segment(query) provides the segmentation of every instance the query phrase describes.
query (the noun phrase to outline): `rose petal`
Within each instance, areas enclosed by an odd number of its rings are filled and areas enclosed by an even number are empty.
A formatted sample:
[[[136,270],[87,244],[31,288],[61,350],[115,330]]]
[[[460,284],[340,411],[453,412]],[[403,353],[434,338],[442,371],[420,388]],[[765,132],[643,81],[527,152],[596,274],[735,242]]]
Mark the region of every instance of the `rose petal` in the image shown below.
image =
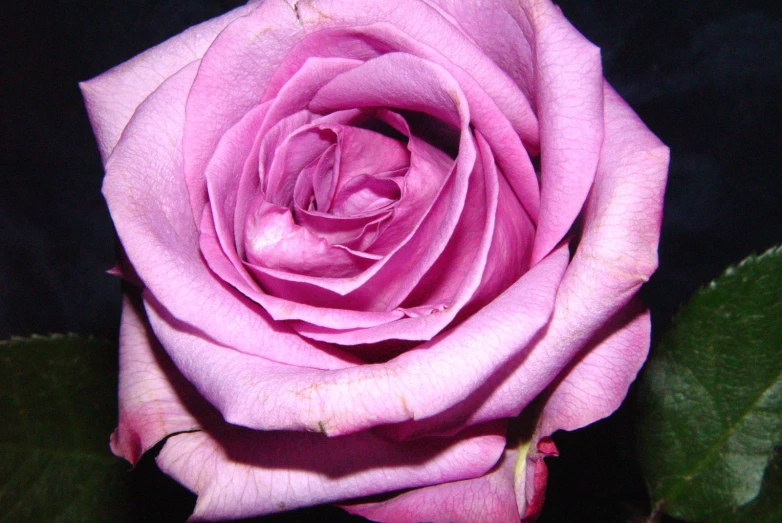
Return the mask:
[[[580,357],[573,361],[544,394],[544,402],[530,446],[532,450],[524,458],[527,473],[516,475],[516,491],[519,498],[519,506],[523,508],[524,520],[534,521],[542,508],[547,480],[547,467],[542,458],[558,454],[549,436],[558,430],[575,430],[608,416],[618,408],[646,358],[649,348],[651,327],[649,314],[640,301],[636,299],[623,309],[605,325],[585,349]]]
[[[541,198],[540,215],[532,258],[532,264],[543,258],[568,232],[582,208],[593,181],[601,153],[601,145],[603,138],[603,76],[599,49],[581,35],[566,19],[559,8],[545,0],[522,4],[533,24],[536,56],[536,104],[539,121],[541,141]]]
[[[318,340],[349,345],[373,343],[388,339],[413,340],[429,340],[450,323],[473,296],[483,280],[491,246],[495,246],[495,259],[489,262],[491,275],[486,275],[486,279],[493,277],[493,266],[500,263],[502,272],[510,273],[511,277],[504,280],[504,287],[492,286],[492,299],[519,277],[527,267],[520,264],[514,268],[515,255],[524,256],[523,248],[513,249],[504,244],[505,237],[498,236],[494,244],[495,220],[515,222],[513,226],[524,232],[524,222],[518,219],[520,214],[526,218],[524,211],[517,208],[505,208],[506,214],[498,217],[497,204],[500,198],[498,177],[489,148],[482,136],[476,132],[476,141],[479,152],[479,160],[471,177],[467,200],[458,224],[445,250],[400,309],[410,316],[394,322],[370,328],[341,331],[296,323],[293,328],[303,334]],[[417,315],[408,310],[414,308]]]
[[[297,223],[333,244],[339,244],[353,250],[364,251],[368,248],[385,228],[393,216],[392,209],[383,209],[379,212],[365,216],[353,217],[337,217],[314,212],[301,211],[297,207],[295,214]]]
[[[423,0],[452,20],[452,24],[462,30],[481,50],[490,59],[513,79],[516,85],[520,87],[528,100],[535,101],[535,74],[534,70],[535,58],[534,45],[536,41],[532,23],[528,18],[529,1],[507,0],[494,0],[490,8],[479,2],[466,2],[459,0]]]
[[[198,495],[193,517],[198,520],[232,519],[248,517],[322,503],[480,476],[490,469],[502,454],[505,423],[499,422],[471,429],[456,438],[431,438],[403,444],[391,442],[367,432],[336,438],[328,438],[321,434],[285,432],[264,432],[221,426],[211,431],[177,435],[168,439],[157,458],[159,467]]]
[[[328,324],[336,327],[351,328],[367,328],[393,321],[404,316],[401,311],[379,312],[316,307],[305,303],[299,303],[266,294],[255,282],[251,285],[241,278],[221,248],[215,236],[201,232],[201,249],[210,264],[210,269],[226,282],[239,290],[249,298],[262,306],[275,321],[284,321],[292,319],[306,321],[315,324]],[[211,220],[206,207],[204,222]]]
[[[309,343],[280,324],[274,324],[264,311],[216,278],[205,264],[200,253],[198,236],[185,187],[180,149],[186,97],[196,72],[197,64],[192,64],[167,80],[139,106],[107,163],[103,191],[129,260],[146,286],[166,307],[171,314],[188,324],[191,332],[198,332],[235,349],[305,366],[331,368],[349,366],[355,359],[339,351]]]
[[[649,350],[651,326],[649,313],[638,300],[634,300],[601,328],[582,356],[573,361],[552,386],[553,390],[546,400],[545,406],[540,416],[538,435],[547,436],[558,430],[575,430],[608,416],[618,408],[646,358]]]
[[[309,102],[321,87],[337,76],[363,63],[362,61],[348,58],[338,57],[321,58],[316,56],[311,56],[291,75],[281,87],[274,98],[267,99],[271,106],[260,132],[264,134],[285,118],[302,110],[308,109]]]
[[[263,191],[265,186],[274,156],[274,151],[281,146],[285,139],[296,130],[310,123],[315,115],[304,109],[282,119],[269,129],[264,132],[265,121],[259,134],[259,139],[253,147],[253,152],[257,151],[257,156],[252,155],[257,164],[249,164],[245,166],[237,190],[237,202],[234,211],[234,236],[238,255],[243,261],[246,257],[244,246],[246,218],[255,202],[259,191]]]
[[[258,0],[252,0],[246,5],[227,12],[223,15],[192,27],[181,33],[92,79],[79,84],[84,97],[92,128],[97,140],[102,159],[104,163],[113,150],[122,132],[138,106],[167,78],[171,76],[191,62],[199,60],[222,30],[233,21],[253,10]]]
[[[417,52],[421,49],[393,46],[374,51],[381,53],[397,50],[420,56],[449,70],[449,62],[470,73],[484,92],[488,93],[525,142],[533,146],[537,145],[537,121],[528,101],[509,77],[472,41],[435,9],[417,0],[401,0],[391,3],[380,0],[317,0],[298,4],[299,21],[309,32],[329,28],[358,28],[375,24],[389,24],[410,37],[409,41],[439,52],[424,55]],[[286,66],[294,71],[305,57],[329,52],[329,46],[314,41],[286,59]],[[279,73],[284,79],[285,65]],[[445,60],[435,57],[442,52]]]
[[[257,288],[257,286],[245,269],[239,256],[235,238],[234,211],[241,193],[239,189],[243,176],[247,176],[247,170],[257,168],[258,129],[269,109],[269,103],[258,106],[248,113],[222,137],[206,169],[205,174],[210,203],[210,207],[206,209],[209,219],[201,217],[199,230],[201,249],[208,264],[212,267],[211,250],[203,245],[205,237],[216,237],[224,255],[230,259],[238,275],[244,281],[237,284],[234,277],[230,279],[238,289],[245,293],[246,287]],[[259,176],[256,169],[255,177]]]
[[[354,127],[342,127],[339,139],[341,147],[341,156],[339,177],[335,189],[335,195],[330,207],[323,210],[339,216],[349,216],[363,211],[369,205],[378,205],[374,203],[385,191],[373,195],[370,201],[353,209],[357,205],[354,199],[361,194],[362,188],[380,187],[372,184],[373,175],[393,172],[410,166],[410,153],[403,143],[376,132]],[[355,185],[359,178],[370,177],[362,185]],[[380,177],[377,183],[384,182],[386,178]],[[388,180],[394,186],[398,189],[397,185]],[[385,195],[386,199],[393,197]]]
[[[339,504],[347,511],[374,521],[381,521],[385,523],[419,523],[424,521],[518,523],[519,514],[514,493],[514,467],[519,451],[512,449],[506,449],[499,461],[488,473],[477,478],[429,486],[408,491],[381,502],[352,504]]]
[[[262,275],[252,269],[258,269],[265,274],[293,273],[297,275],[305,275],[311,278],[350,278],[364,271],[377,261],[380,257],[350,250],[340,245],[331,245],[324,239],[315,235],[307,229],[294,223],[290,210],[261,200],[257,209],[251,209],[246,228],[245,250],[249,269],[257,274]]]
[[[123,300],[119,344],[119,423],[111,438],[111,448],[114,453],[135,464],[142,454],[170,434],[199,429],[201,424],[184,405],[179,395],[193,393],[192,388],[181,376],[159,347],[149,328],[141,305],[127,296]]]
[[[397,171],[410,166],[410,154],[403,143],[373,131],[352,126],[336,125],[316,125],[300,130],[297,135],[305,134],[330,135],[335,142],[318,159],[299,171],[294,189],[294,202],[300,211],[317,214],[324,219],[329,219],[331,215],[349,217],[356,215],[364,216],[379,207],[387,207],[388,202],[398,200],[401,195],[401,190],[398,184],[381,176],[377,179],[375,175]],[[296,147],[297,144],[289,142],[287,147]],[[310,209],[310,202],[314,203],[316,209]],[[361,196],[364,190],[368,191],[367,196]]]
[[[284,207],[291,207],[295,200],[295,187],[300,178],[300,174],[314,166],[315,171],[323,175],[331,176],[330,167],[334,167],[336,147],[336,137],[333,131],[327,128],[322,130],[317,126],[305,125],[283,139],[278,148],[274,148],[272,161],[269,170],[265,172],[263,182],[264,196],[268,202]],[[324,180],[326,186],[325,193],[331,189],[331,178]],[[321,194],[320,198],[329,198],[330,194]],[[319,169],[317,164],[322,164]]]
[[[266,359],[225,348],[188,331],[151,299],[147,301],[147,311],[154,331],[180,370],[208,401],[217,407],[229,423],[265,430],[285,429],[322,431],[330,435],[347,434],[379,425],[432,416],[462,401],[474,390],[484,384],[510,359],[524,350],[530,341],[548,321],[555,291],[567,263],[567,248],[560,248],[525,275],[506,292],[462,324],[435,340],[383,364],[363,365],[340,370],[324,371],[280,364]],[[300,409],[303,401],[308,409]]]
[[[255,106],[259,104],[270,78],[294,43],[305,35],[297,19],[296,12],[284,1],[267,1],[258,3],[256,8],[227,26],[211,44],[201,60],[198,73],[188,94],[187,103],[187,123],[181,148],[184,159],[184,173],[194,216],[200,216],[207,197],[203,172],[222,135]]]
[[[396,108],[426,113],[459,129],[463,128],[465,117],[469,122],[469,114],[466,100],[457,81],[443,68],[435,63],[402,53],[389,53],[373,59],[335,78],[320,89],[308,106],[317,113],[351,108],[374,107]],[[408,71],[405,75],[398,75],[399,70]]]
[[[462,424],[518,415],[522,408],[549,385],[603,325],[630,301],[657,266],[657,249],[669,152],[606,82],[604,86],[606,135],[595,182],[584,211],[583,234],[559,289],[553,315],[544,335],[530,350],[529,354],[523,361],[514,361],[502,371],[502,384],[496,388],[476,391],[459,412],[443,413],[458,418],[471,408],[475,409],[469,420],[459,419]]]
[[[369,495],[387,491],[481,476],[496,462],[504,446],[505,423],[499,422],[473,428],[452,439],[422,439],[412,445],[394,443],[366,432],[340,438],[326,438],[319,434],[251,431],[226,425],[196,393],[160,350],[148,331],[143,316],[127,298],[124,305],[121,347],[120,424],[113,438],[114,451],[135,462],[143,451],[170,435],[157,460],[162,469],[199,494],[195,518],[240,517],[278,511],[316,503]],[[278,489],[283,483],[290,488]]]

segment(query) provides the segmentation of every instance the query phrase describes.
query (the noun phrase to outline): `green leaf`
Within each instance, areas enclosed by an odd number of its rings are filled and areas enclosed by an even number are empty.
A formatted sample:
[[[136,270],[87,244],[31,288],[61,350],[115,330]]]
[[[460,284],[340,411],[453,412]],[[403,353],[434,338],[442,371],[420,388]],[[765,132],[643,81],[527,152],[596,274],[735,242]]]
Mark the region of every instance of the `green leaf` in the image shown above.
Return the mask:
[[[641,388],[642,418],[639,433],[640,455],[653,503],[658,509],[676,517],[693,521],[715,520],[749,503],[758,496],[765,473],[778,476],[778,469],[768,466],[782,440],[782,248],[774,248],[762,255],[748,258],[703,289],[679,312],[672,327],[654,352],[643,375]],[[759,513],[754,521],[772,521]],[[777,482],[766,487],[777,490]]]
[[[108,446],[108,437],[116,422],[117,350],[112,345],[92,338],[56,335],[0,342],[0,472],[0,522],[27,522],[126,521],[127,507],[125,495],[128,464],[111,455]]]

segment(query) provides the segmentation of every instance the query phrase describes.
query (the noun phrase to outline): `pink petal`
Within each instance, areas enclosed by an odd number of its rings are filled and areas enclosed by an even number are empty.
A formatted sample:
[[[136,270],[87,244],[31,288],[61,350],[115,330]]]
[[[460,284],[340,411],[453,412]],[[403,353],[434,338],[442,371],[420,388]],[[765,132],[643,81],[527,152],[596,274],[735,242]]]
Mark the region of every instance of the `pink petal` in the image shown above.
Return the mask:
[[[543,505],[547,478],[547,466],[542,458],[558,454],[549,436],[558,430],[575,430],[610,415],[620,405],[643,363],[648,352],[650,340],[650,316],[637,298],[618,313],[611,321],[604,325],[580,356],[569,365],[545,393],[543,409],[540,413],[531,446],[533,450],[526,455],[526,473],[516,478],[516,491],[519,498],[519,506],[524,508],[524,521],[536,519]]]
[[[269,170],[264,173],[264,195],[268,202],[285,207],[291,207],[295,200],[295,190],[300,173],[306,175],[312,168],[320,175],[331,175],[330,167],[334,167],[336,146],[336,137],[333,131],[328,129],[322,130],[312,124],[301,127],[283,139],[278,148],[274,149],[272,162]],[[326,192],[330,189],[330,180],[325,180]],[[330,196],[321,192],[320,197],[325,199]]]
[[[417,56],[442,67],[457,80],[469,103],[474,127],[482,132],[495,152],[497,163],[504,172],[523,205],[533,219],[537,219],[540,198],[537,178],[522,140],[530,151],[538,151],[537,121],[527,101],[505,75],[483,56],[483,63],[490,63],[495,69],[486,73],[494,75],[492,84],[487,85],[485,79],[477,80],[473,77],[479,60],[469,52],[470,61],[464,64],[464,56],[443,56],[439,50],[444,47],[430,47],[387,23],[381,22],[364,27],[342,28],[320,31],[302,40],[287,57],[277,74],[283,78],[288,74],[279,71],[293,71],[311,56],[342,56],[369,61],[383,53],[401,51],[411,56]],[[464,37],[450,25],[445,31],[455,32],[456,40],[453,45],[463,51]],[[498,100],[496,87],[502,83],[502,100]],[[434,20],[444,22],[439,16],[434,15]],[[513,126],[523,121],[522,129]],[[435,14],[430,10],[425,10],[428,16]],[[452,59],[464,66],[453,64]]]
[[[346,354],[308,342],[279,324],[274,324],[264,311],[216,278],[205,264],[200,253],[198,235],[185,187],[180,149],[186,98],[198,65],[192,64],[165,82],[139,106],[107,163],[104,194],[129,260],[146,286],[174,317],[188,324],[191,331],[203,333],[217,342],[244,352],[260,354],[282,361],[314,367],[331,368],[349,366],[354,359]]]
[[[535,232],[535,226],[516,197],[505,177],[500,176],[496,217],[493,238],[478,292],[469,304],[470,310],[483,306],[495,296],[503,291],[529,269]]]
[[[351,211],[351,202],[365,185],[356,185],[357,178],[384,173],[390,173],[408,167],[410,163],[410,153],[405,146],[396,140],[385,136],[376,132],[354,127],[342,127],[339,138],[340,148],[340,168],[338,182],[335,188],[335,199],[332,203],[330,208],[324,210],[339,216],[348,216],[360,212],[365,205]],[[372,200],[378,199],[373,196]]]
[[[386,207],[389,202],[398,200],[401,195],[399,184],[382,176],[375,178],[379,174],[392,173],[410,166],[410,154],[402,143],[376,132],[352,126],[325,124],[307,127],[297,132],[297,136],[310,135],[331,137],[333,144],[321,156],[302,169],[294,169],[296,180],[293,199],[298,209],[310,214],[310,205],[314,205],[323,225],[331,221],[337,226],[341,220],[331,220],[331,215],[341,217],[366,216],[378,207]],[[295,139],[286,144],[287,148],[298,147]],[[362,191],[368,192],[364,197]],[[322,227],[327,234],[327,228]]]
[[[430,417],[461,402],[473,391],[486,384],[496,371],[526,348],[529,342],[548,321],[554,294],[567,262],[567,249],[561,248],[525,275],[501,296],[453,330],[434,340],[383,364],[365,365],[330,371],[286,365],[223,347],[191,332],[163,310],[153,300],[147,301],[147,311],[154,331],[180,370],[208,401],[219,409],[228,423],[266,430],[312,430],[334,435],[347,434],[383,424]]]
[[[329,243],[342,245],[352,250],[366,251],[382,232],[393,217],[392,209],[383,209],[375,213],[367,213],[363,216],[353,217],[341,217],[314,212],[300,210],[296,207],[295,211],[296,221],[302,226],[328,241]],[[390,190],[387,186],[380,189]],[[369,189],[361,189],[367,193]],[[376,199],[370,203],[377,203]],[[398,189],[397,184],[393,185]],[[391,180],[386,180],[392,184]]]
[[[409,37],[408,42],[414,47],[391,41],[387,47],[375,50],[376,53],[399,51],[425,58],[445,68],[453,74],[457,74],[452,66],[468,71],[484,92],[488,94],[525,142],[535,146],[537,142],[537,121],[529,102],[510,78],[469,38],[437,10],[418,0],[402,0],[395,2],[386,2],[382,0],[321,0],[298,4],[299,20],[308,31],[322,30],[328,28],[352,28],[358,35],[353,41],[360,41],[362,32],[374,32],[382,27],[395,29]],[[285,60],[294,71],[305,57],[329,52],[330,47],[315,39],[309,44],[305,44]]]
[[[506,0],[494,0],[490,9],[479,2],[465,2],[461,0],[423,0],[452,21],[453,25],[463,31],[481,50],[487,56],[512,79],[530,101],[535,101],[535,56],[534,47],[536,39],[532,22],[530,18],[530,1]]]
[[[317,236],[305,228],[294,223],[290,210],[261,200],[257,209],[252,209],[247,217],[248,223],[245,229],[245,250],[247,257],[248,267],[263,280],[263,275],[268,274],[292,273],[313,278],[350,278],[364,271],[377,261],[378,257],[352,251],[341,246],[329,244],[325,239]]]
[[[372,343],[388,339],[415,340],[429,340],[454,320],[468,301],[472,299],[484,276],[490,248],[494,243],[495,219],[519,222],[518,209],[502,209],[510,211],[503,216],[497,216],[499,180],[488,146],[480,133],[475,132],[479,151],[479,159],[471,176],[467,200],[458,224],[446,248],[404,303],[402,309],[409,317],[375,327],[349,331],[341,331],[299,324],[293,325],[297,331],[315,339],[348,345]],[[512,274],[503,288],[493,286],[491,298],[496,296],[521,275],[506,259],[517,253],[524,254],[523,242],[519,249],[510,249],[503,243],[504,237],[498,237],[497,258],[488,263],[493,266],[499,262],[502,271]],[[520,230],[525,230],[523,222],[513,224]],[[410,309],[414,309],[418,312],[414,315]],[[519,264],[518,269],[526,268]],[[526,218],[522,209],[521,214]]]
[[[649,351],[651,326],[649,313],[638,300],[634,300],[607,323],[584,350],[584,354],[575,360],[558,378],[540,416],[538,433],[545,436],[559,430],[575,430],[608,416],[618,408],[644,362]]]
[[[367,432],[330,439],[321,434],[293,432],[270,432],[254,431],[223,425],[206,432],[175,435],[167,440],[157,459],[159,468],[199,495],[192,520],[206,520],[242,518],[322,503],[480,476],[493,467],[503,451],[505,423],[494,423],[468,430],[456,438],[430,438],[402,444],[391,442]]]
[[[311,101],[309,107],[316,112],[326,112],[335,110],[368,107],[397,108],[425,113],[430,115],[457,128],[463,128],[464,118],[469,118],[467,103],[456,80],[443,68],[435,63],[402,53],[388,53],[338,76],[322,87]],[[399,70],[408,71],[405,75],[398,75]]]
[[[119,343],[120,350],[119,399],[119,423],[111,438],[111,448],[114,453],[135,464],[143,453],[170,434],[199,429],[201,424],[183,404],[179,394],[192,393],[192,388],[181,376],[159,347],[148,325],[142,308],[130,298],[124,297]]]
[[[260,139],[253,145],[253,153],[257,151],[257,157],[253,154],[253,159],[257,161],[257,165],[248,164],[243,171],[237,189],[237,200],[234,212],[234,236],[237,249],[240,258],[245,259],[244,245],[246,218],[251,206],[254,205],[259,191],[264,191],[275,156],[274,151],[280,147],[287,137],[303,126],[309,124],[315,115],[306,110],[301,110],[276,122],[270,129],[264,131],[268,118],[264,123],[258,137]]]
[[[299,303],[276,297],[265,293],[254,281],[251,285],[241,278],[229,259],[223,251],[214,235],[202,232],[200,239],[200,245],[205,258],[209,260],[210,269],[228,284],[233,286],[249,298],[260,305],[275,321],[283,321],[292,319],[306,321],[315,324],[327,324],[339,328],[367,328],[390,322],[403,317],[403,313],[397,311],[383,312],[362,311],[317,307],[304,303]],[[207,222],[211,219],[206,208],[203,222]]]
[[[605,83],[605,123],[606,135],[595,182],[584,211],[583,233],[575,254],[559,288],[553,316],[544,336],[534,344],[524,361],[506,369],[506,377],[500,386],[493,390],[475,394],[469,401],[476,409],[468,422],[515,416],[536,396],[548,386],[602,326],[630,301],[657,266],[657,250],[668,161],[668,150],[644,125],[620,97]]]
[[[235,19],[246,14],[254,9],[255,0],[246,5],[230,11],[221,16],[192,27],[180,34],[148,50],[90,80],[79,83],[85,100],[91,123],[104,163],[113,150],[122,132],[138,106],[169,77],[190,63],[201,58],[220,32]]]
[[[321,87],[337,76],[363,63],[359,60],[338,57],[322,58],[311,56],[304,61],[301,66],[285,78],[285,83],[278,87],[274,97],[267,97],[271,107],[261,131],[264,134],[282,120],[300,111],[307,109],[309,102]]]
[[[519,451],[512,449],[506,449],[499,461],[489,472],[477,478],[429,486],[408,491],[381,502],[339,505],[349,512],[376,521],[386,523],[456,522],[473,523],[481,522],[504,523],[519,523],[519,512],[514,493],[514,467]]]
[[[579,214],[592,184],[600,156],[603,137],[603,79],[599,49],[585,39],[564,17],[561,10],[548,1],[532,1],[526,10],[533,25],[536,55],[536,106],[540,122],[541,144],[541,200],[540,215],[532,262],[536,263],[563,239]]]
[[[337,216],[352,216],[372,213],[374,215],[379,211],[384,211],[397,202],[401,196],[401,186],[405,182],[366,174],[354,177],[336,196],[332,204],[332,212]]]
[[[218,237],[222,253],[230,259],[241,282],[236,287],[244,292],[245,287],[258,288],[245,269],[239,256],[235,238],[234,214],[240,194],[241,177],[248,175],[247,170],[255,170],[254,174],[257,179],[258,130],[270,106],[266,104],[257,107],[246,115],[222,137],[206,169],[205,174],[210,203],[210,208],[206,209],[209,219],[204,219],[203,214],[200,221],[201,249],[208,264],[213,265],[210,255],[213,251],[203,245],[205,237]],[[237,278],[229,278],[234,283]]]
[[[200,216],[206,201],[204,170],[220,139],[228,129],[259,103],[272,75],[290,49],[304,34],[295,12],[285,1],[266,1],[258,3],[257,7],[225,28],[213,42],[202,58],[198,72],[187,99],[187,118],[183,142],[181,147],[184,157],[185,175],[194,216]]]

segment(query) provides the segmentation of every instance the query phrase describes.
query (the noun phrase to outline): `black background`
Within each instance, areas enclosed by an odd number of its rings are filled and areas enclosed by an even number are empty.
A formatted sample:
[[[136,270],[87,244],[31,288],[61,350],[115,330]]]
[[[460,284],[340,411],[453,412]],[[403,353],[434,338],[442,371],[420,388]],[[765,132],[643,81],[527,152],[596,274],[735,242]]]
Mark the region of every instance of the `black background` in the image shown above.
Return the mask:
[[[674,0],[566,0],[558,3],[572,23],[603,50],[605,76],[673,152],[660,251],[661,267],[642,292],[653,313],[656,340],[680,304],[728,265],[782,242],[782,99],[782,2],[711,0],[688,1]],[[114,232],[100,192],[102,167],[76,83],[94,76],[190,26],[243,3],[232,0],[132,0],[101,2],[78,0],[5,2],[0,14],[0,337],[55,332],[93,333],[112,340],[117,336],[120,296],[118,281],[105,273],[114,261]],[[549,460],[551,475],[543,521],[631,521],[647,510],[643,483],[633,457],[633,394],[616,415],[577,433],[555,435],[562,457]],[[134,479],[140,521],[183,521],[193,501],[145,461]],[[337,509],[317,508],[261,519],[265,521],[342,521]]]

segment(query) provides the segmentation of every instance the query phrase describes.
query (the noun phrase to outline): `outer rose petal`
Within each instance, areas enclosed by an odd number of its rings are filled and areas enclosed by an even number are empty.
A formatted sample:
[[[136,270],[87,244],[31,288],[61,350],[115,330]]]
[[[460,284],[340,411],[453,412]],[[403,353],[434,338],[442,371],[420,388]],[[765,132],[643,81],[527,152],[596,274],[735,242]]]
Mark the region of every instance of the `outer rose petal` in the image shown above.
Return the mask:
[[[124,304],[121,344],[120,389],[120,424],[112,440],[113,450],[133,462],[150,446],[171,435],[158,457],[160,468],[200,495],[193,519],[235,518],[280,511],[302,506],[481,476],[495,464],[505,445],[505,423],[500,421],[469,429],[458,437],[421,439],[414,443],[395,443],[367,432],[339,438],[327,438],[319,433],[256,432],[227,425],[182,377],[150,336],[145,318],[128,297]]]
[[[386,501],[375,503],[348,504],[340,506],[351,513],[363,516],[373,521],[381,521],[385,523],[418,523],[422,522],[443,523],[519,523],[519,512],[514,493],[514,468],[519,452],[515,449],[506,449],[499,461],[488,473],[477,478],[419,488],[397,495]]]
[[[228,12],[221,16],[192,27],[185,31],[90,80],[80,83],[80,87],[85,100],[91,123],[104,163],[116,145],[122,132],[138,106],[142,102],[169,77],[191,62],[201,58],[220,32],[235,19],[250,12],[258,0],[252,0],[246,5]]]
[[[603,137],[602,72],[599,49],[589,42],[567,21],[558,7],[548,0],[496,0],[487,5],[482,2],[466,2],[455,0],[426,0],[452,16],[462,30],[477,42],[486,53],[512,77],[533,103],[539,120],[541,161],[541,198],[540,215],[532,262],[536,263],[561,241],[580,212],[593,181]]]
[[[347,434],[384,424],[429,417],[458,404],[474,390],[487,382],[495,370],[523,351],[549,318],[551,302],[567,260],[567,248],[561,247],[526,274],[498,298],[453,330],[432,341],[382,364],[363,365],[337,370],[323,371],[278,363],[223,347],[190,332],[150,298],[146,305],[153,329],[181,372],[192,382],[203,396],[220,411],[229,423],[263,430],[311,430],[333,435]]]
[[[532,264],[541,259],[565,236],[580,212],[591,186],[600,156],[603,137],[603,80],[599,49],[585,39],[563,16],[561,10],[547,0],[522,2],[533,24],[536,55],[536,106],[540,123],[541,143],[541,206]]]
[[[597,331],[628,303],[657,267],[657,250],[668,161],[668,150],[644,125],[628,106],[606,83],[604,87],[606,136],[596,179],[584,211],[582,237],[559,288],[553,316],[541,338],[535,341],[523,358],[515,357],[508,362],[489,380],[495,387],[486,386],[476,390],[457,408],[448,410],[433,418],[405,424],[397,428],[397,436],[410,436],[455,426],[506,417],[515,417],[562,372]]]
[[[553,390],[547,399],[539,421],[538,435],[547,436],[558,430],[575,430],[608,416],[618,408],[644,362],[649,351],[651,326],[649,313],[638,300],[634,300],[605,325],[586,349],[562,374],[552,386]]]
[[[135,464],[143,453],[170,434],[198,429],[201,425],[180,401],[179,392],[192,391],[192,387],[181,375],[161,350],[151,332],[140,304],[126,296],[123,303],[119,343],[120,350],[119,403],[119,424],[111,438],[111,451]]]
[[[520,458],[524,460],[525,473],[516,477],[516,490],[522,514],[531,520],[537,517],[545,497],[547,470],[543,457],[556,455],[556,449],[548,436],[558,430],[575,430],[608,416],[620,405],[643,363],[649,350],[650,338],[650,316],[638,299],[634,300],[603,326],[583,352],[557,379],[544,394],[537,424],[528,452]]]
[[[157,459],[161,469],[199,495],[192,520],[208,520],[247,517],[310,505],[481,476],[497,462],[505,445],[505,422],[496,422],[467,430],[456,438],[424,438],[414,442],[394,443],[369,432],[329,439],[321,434],[294,432],[258,432],[223,425],[211,431],[177,435],[167,440]]]
[[[544,337],[532,348],[529,358],[492,394],[492,398],[480,407],[476,420],[487,414],[491,419],[500,416],[500,412],[516,413],[519,405],[525,405],[553,381],[590,338],[622,308],[626,305],[657,267],[657,250],[668,161],[668,150],[644,125],[631,109],[606,83],[604,88],[606,136],[597,175],[583,214],[583,235],[559,289],[554,314]]]

